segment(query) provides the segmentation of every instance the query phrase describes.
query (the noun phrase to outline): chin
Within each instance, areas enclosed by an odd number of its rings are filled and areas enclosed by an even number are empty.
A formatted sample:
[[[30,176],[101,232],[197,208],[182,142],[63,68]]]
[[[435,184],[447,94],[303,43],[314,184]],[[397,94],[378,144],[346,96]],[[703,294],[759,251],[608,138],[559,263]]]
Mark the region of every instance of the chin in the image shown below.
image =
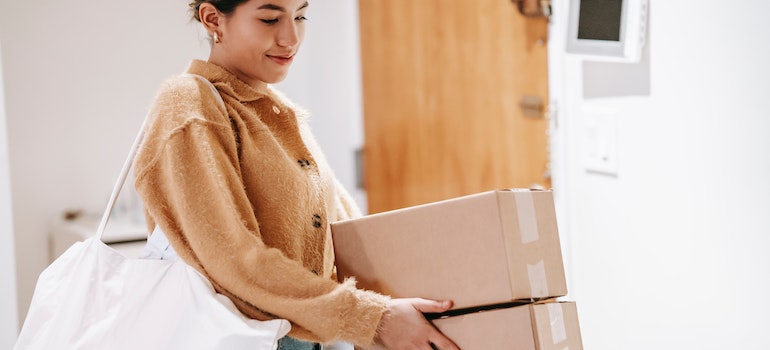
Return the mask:
[[[276,84],[281,82],[284,81],[288,74],[286,73],[283,74],[272,76],[265,80],[266,83],[271,84]]]
[[[266,83],[270,84],[277,84],[283,82],[285,79],[285,77],[280,77],[282,78],[272,79]]]

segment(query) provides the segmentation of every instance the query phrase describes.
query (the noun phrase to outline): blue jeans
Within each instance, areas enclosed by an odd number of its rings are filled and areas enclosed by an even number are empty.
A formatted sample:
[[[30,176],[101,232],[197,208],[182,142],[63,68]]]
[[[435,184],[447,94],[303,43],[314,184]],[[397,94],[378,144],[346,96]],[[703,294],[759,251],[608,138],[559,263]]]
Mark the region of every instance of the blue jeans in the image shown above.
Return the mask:
[[[322,346],[320,344],[307,342],[286,336],[278,340],[278,350],[322,350]]]

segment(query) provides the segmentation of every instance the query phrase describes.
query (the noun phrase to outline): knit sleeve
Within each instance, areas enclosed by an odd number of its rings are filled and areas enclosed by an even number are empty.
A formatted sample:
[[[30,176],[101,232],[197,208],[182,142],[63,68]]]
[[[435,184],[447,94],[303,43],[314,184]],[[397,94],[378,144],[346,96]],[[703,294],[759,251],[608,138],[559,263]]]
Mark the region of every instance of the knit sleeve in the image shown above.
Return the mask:
[[[155,223],[160,226],[181,258],[204,274],[219,292],[229,297],[245,315],[258,319],[283,318],[292,322],[291,335],[310,340],[324,342],[343,340],[361,346],[368,346],[373,342],[379,321],[385,311],[388,297],[355,288],[354,281],[339,283],[316,275],[278,250],[265,245],[261,238],[258,222],[246,194],[240,177],[236,143],[226,115],[212,100],[202,104],[200,94],[177,90],[159,97],[152,111],[148,139],[143,145],[136,162],[136,187]]]

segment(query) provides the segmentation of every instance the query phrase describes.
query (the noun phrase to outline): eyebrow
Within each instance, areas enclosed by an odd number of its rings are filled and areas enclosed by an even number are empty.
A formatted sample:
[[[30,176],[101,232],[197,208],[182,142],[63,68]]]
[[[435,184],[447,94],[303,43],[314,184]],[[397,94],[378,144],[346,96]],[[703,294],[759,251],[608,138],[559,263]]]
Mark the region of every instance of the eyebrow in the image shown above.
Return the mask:
[[[262,10],[273,10],[277,11],[286,12],[286,8],[273,4],[264,4],[257,9]],[[298,8],[297,11],[301,10],[309,6],[309,3],[306,1],[303,5]]]

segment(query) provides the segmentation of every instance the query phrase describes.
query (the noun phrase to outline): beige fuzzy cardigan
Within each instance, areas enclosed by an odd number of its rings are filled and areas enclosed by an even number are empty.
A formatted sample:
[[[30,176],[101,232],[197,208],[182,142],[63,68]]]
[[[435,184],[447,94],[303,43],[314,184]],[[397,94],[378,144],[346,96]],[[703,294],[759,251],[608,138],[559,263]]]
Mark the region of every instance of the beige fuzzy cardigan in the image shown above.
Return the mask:
[[[379,321],[385,311],[388,297],[356,288],[353,280],[338,284],[335,279],[334,258],[329,223],[359,214],[346,192],[338,184],[311,134],[302,112],[274,90],[258,91],[219,66],[199,60],[191,62],[187,72],[205,77],[214,84],[226,104],[225,111],[206,83],[188,75],[171,78],[162,85],[151,108],[145,138],[135,161],[135,186],[145,205],[150,231],[156,224],[162,229],[181,258],[207,276],[217,291],[229,297],[244,314],[256,319],[284,318],[292,323],[291,336],[309,341],[328,342],[342,340],[361,346],[368,346],[373,342]]]

